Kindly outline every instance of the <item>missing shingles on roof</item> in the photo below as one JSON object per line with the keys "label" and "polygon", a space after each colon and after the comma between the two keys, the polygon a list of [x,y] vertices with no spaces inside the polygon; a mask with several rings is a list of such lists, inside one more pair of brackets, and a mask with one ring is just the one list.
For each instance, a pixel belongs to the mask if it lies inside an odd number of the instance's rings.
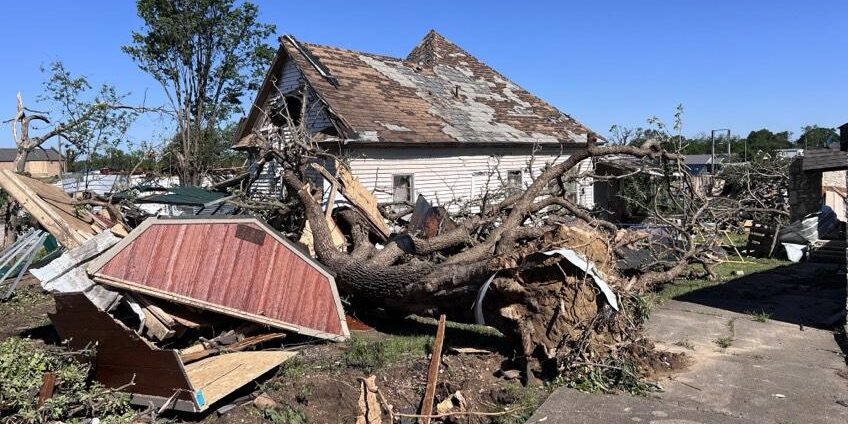
{"label": "missing shingles on roof", "polygon": [[394,131],[404,132],[408,132],[412,130],[408,128],[401,125],[399,125],[377,121],[375,121],[375,122],[389,130]]}
{"label": "missing shingles on roof", "polygon": [[[414,68],[410,67],[399,61],[384,61],[365,55],[359,55],[358,58],[385,76],[405,87],[413,88],[418,96],[427,99],[431,105],[428,112],[443,119],[442,132],[462,142],[481,142],[495,140],[503,141],[556,142],[556,136],[537,133],[529,134],[505,123],[499,121],[496,115],[496,105],[506,103],[517,103],[511,112],[523,116],[535,116],[529,103],[522,100],[513,92],[511,84],[506,84],[502,90],[497,90],[496,85],[484,79],[476,77],[470,69],[438,65],[433,67],[434,76],[425,76],[415,72]],[[421,90],[426,86],[429,90]]]}

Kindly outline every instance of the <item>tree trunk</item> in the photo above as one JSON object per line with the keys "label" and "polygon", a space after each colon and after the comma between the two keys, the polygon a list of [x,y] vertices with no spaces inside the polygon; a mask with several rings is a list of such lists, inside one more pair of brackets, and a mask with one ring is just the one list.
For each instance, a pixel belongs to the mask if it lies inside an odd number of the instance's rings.
{"label": "tree trunk", "polygon": [[15,163],[15,172],[19,174],[24,174],[26,171],[26,162],[29,155],[29,149],[23,147],[19,147],[16,154]]}

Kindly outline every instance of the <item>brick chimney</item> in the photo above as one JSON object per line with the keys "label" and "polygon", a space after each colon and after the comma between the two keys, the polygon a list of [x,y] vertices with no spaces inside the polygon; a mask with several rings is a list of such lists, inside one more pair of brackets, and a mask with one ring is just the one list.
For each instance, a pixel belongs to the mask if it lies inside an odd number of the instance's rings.
{"label": "brick chimney", "polygon": [[840,150],[844,151],[848,151],[848,123],[846,123],[839,127],[840,133]]}

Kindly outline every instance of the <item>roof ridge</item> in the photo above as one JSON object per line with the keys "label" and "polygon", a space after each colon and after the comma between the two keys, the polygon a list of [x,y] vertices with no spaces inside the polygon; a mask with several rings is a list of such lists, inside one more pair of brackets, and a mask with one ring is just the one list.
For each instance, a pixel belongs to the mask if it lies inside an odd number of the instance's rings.
{"label": "roof ridge", "polygon": [[404,59],[394,56],[383,54],[368,52],[341,47],[324,44],[307,42],[302,41],[298,40],[298,42],[304,46],[309,47],[317,47],[329,49],[337,50],[350,53],[359,54],[381,58],[391,59],[398,61],[405,61]]}

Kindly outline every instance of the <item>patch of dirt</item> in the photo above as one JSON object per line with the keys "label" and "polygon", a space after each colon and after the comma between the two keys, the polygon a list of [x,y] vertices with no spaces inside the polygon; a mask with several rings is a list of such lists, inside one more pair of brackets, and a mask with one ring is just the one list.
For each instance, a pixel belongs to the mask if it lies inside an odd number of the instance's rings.
{"label": "patch of dirt", "polygon": [[691,363],[691,358],[686,354],[681,352],[675,353],[656,349],[653,343],[643,338],[639,343],[634,343],[628,346],[632,358],[637,359],[637,366],[646,378],[650,380],[659,380],[677,373],[688,367]]}
{"label": "patch of dirt", "polygon": [[[373,370],[345,366],[343,355],[347,344],[313,345],[302,349],[298,358],[283,366],[274,377],[261,384],[260,391],[265,393],[278,404],[278,409],[291,409],[301,412],[308,423],[354,423],[358,413],[359,379],[374,374],[377,378],[375,383],[395,412],[410,414],[418,413],[425,385],[429,359],[427,353],[406,355],[400,360]],[[508,364],[509,360],[500,353],[462,354],[451,351],[446,347],[438,380],[436,395],[436,403],[461,390],[470,411],[493,411],[502,410],[515,399],[500,396],[506,385],[519,383],[495,376],[503,364]],[[250,403],[220,416],[211,414],[203,421],[211,423],[253,423],[268,422],[258,408]],[[491,419],[478,417],[470,418],[466,417],[461,421],[451,421],[466,423],[489,423]],[[373,332],[358,337],[376,338]],[[388,422],[388,417],[384,415],[384,422]]]}
{"label": "patch of dirt", "polygon": [[22,279],[18,285],[14,296],[5,302],[0,302],[0,339],[15,336],[30,336],[34,338],[52,337],[52,329],[47,314],[54,312],[55,307],[52,296],[42,291],[37,279],[27,273]]}

